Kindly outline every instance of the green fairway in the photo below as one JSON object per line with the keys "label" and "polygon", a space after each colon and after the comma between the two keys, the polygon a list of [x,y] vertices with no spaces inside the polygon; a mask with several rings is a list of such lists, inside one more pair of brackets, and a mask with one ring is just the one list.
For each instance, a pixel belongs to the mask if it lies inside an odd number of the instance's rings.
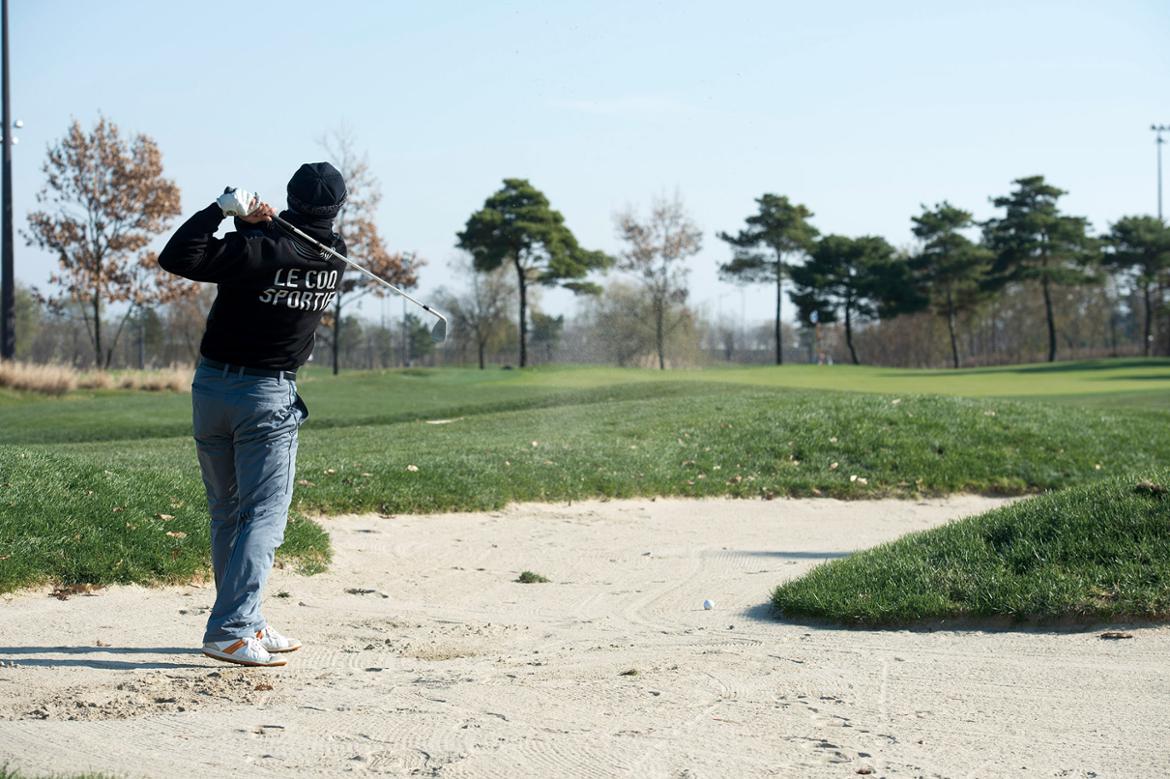
{"label": "green fairway", "polygon": [[917,534],[820,566],[800,579],[776,588],[771,602],[786,617],[809,617],[863,625],[897,625],[937,619],[1003,618],[1012,621],[1055,621],[1164,620],[1170,618],[1170,500],[1167,496],[1170,472],[1162,471],[1156,480],[1131,477],[1067,489]]}
{"label": "green fairway", "polygon": [[[723,388],[794,389],[893,394],[935,394],[951,396],[1030,399],[1081,405],[1124,406],[1157,410],[1170,409],[1170,359],[1124,359],[959,370],[905,370],[844,365],[826,366],[805,365],[716,368],[662,372],[653,370],[574,366],[526,369],[522,371],[454,369],[410,369],[398,371],[348,372],[336,377],[315,368],[304,371],[298,387],[313,411],[313,428],[382,424],[425,418],[605,401],[616,387],[648,396],[717,392]],[[0,394],[0,443],[44,443],[182,436],[190,433],[190,401],[184,394],[111,391],[74,392],[62,398],[48,398],[2,390]]]}
{"label": "green fairway", "polygon": [[1139,404],[1170,406],[1170,358],[1101,360],[1004,366],[958,370],[913,370],[847,365],[801,365],[711,368],[707,369],[661,372],[624,369],[564,368],[524,372],[523,383],[553,388],[586,388],[628,381],[654,381],[665,375],[671,381],[718,382],[791,389],[818,389],[893,394],[938,394],[954,396],[1082,400],[1092,403],[1140,398]]}
{"label": "green fairway", "polygon": [[[786,495],[821,495],[854,498],[971,492],[1018,494],[1064,487],[1163,466],[1169,459],[1170,361],[1130,361],[949,372],[818,366],[735,368],[673,372],[571,367],[519,371],[413,370],[331,376],[310,370],[299,384],[312,415],[302,431],[295,511],[280,559],[314,571],[328,559],[328,538],[305,513],[370,510],[388,513],[496,508],[512,501],[651,495],[766,497]],[[0,394],[0,592],[44,581],[79,583],[178,581],[206,572],[207,513],[190,433],[190,397],[175,393],[100,391],[55,398]],[[1062,402],[1046,402],[1045,390]]]}

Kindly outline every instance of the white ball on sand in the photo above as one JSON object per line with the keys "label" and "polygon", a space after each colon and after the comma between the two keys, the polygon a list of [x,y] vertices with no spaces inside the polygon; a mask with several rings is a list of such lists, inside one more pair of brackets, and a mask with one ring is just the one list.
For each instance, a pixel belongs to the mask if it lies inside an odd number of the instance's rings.
{"label": "white ball on sand", "polygon": [[703,602],[703,607],[705,610],[709,610],[713,609],[715,605],[713,601],[709,599],[705,599]]}

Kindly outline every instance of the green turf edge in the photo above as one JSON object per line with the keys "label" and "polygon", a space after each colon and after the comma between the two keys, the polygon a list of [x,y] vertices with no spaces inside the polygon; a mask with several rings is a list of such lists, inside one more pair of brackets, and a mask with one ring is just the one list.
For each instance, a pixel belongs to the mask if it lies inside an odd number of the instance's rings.
{"label": "green turf edge", "polygon": [[906,627],[942,621],[995,624],[1078,624],[1170,620],[1170,493],[1170,470],[1150,474],[1116,478],[1045,494],[934,529],[911,534],[847,558],[823,564],[801,578],[777,586],[770,599],[776,613],[785,619],[823,621],[851,626]]}
{"label": "green turf edge", "polygon": [[[140,467],[119,468],[108,459],[80,457],[70,452],[50,449],[0,446],[0,593],[47,585],[178,584],[205,579],[209,572],[209,526],[202,483],[183,469]],[[324,570],[333,555],[326,530],[300,512],[291,512],[276,563],[310,575]]]}

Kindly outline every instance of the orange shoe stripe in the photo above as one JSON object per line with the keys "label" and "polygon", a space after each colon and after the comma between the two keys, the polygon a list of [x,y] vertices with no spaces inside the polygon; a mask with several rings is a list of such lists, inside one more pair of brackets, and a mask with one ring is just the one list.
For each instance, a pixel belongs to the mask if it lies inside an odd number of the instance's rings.
{"label": "orange shoe stripe", "polygon": [[246,645],[247,642],[243,639],[238,639],[238,640],[221,651],[223,651],[228,654],[233,654],[237,650]]}

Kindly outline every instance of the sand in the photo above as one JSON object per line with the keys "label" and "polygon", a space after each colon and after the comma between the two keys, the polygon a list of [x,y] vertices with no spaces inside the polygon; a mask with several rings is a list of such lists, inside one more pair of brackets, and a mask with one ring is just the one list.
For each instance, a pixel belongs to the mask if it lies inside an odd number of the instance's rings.
{"label": "sand", "polygon": [[[649,500],[518,506],[487,514],[323,517],[337,554],[329,573],[309,578],[278,569],[270,582],[266,613],[274,626],[306,643],[284,669],[243,669],[210,661],[195,650],[213,593],[209,585],[160,588],[118,587],[57,601],[45,590],[20,593],[0,602],[0,763],[34,774],[99,770],[122,776],[207,776],[676,777],[1015,776],[1089,777],[1155,775],[1170,769],[1170,627],[1099,626],[1091,630],[842,630],[777,621],[766,606],[771,587],[829,559],[996,505],[990,498],[960,497],[920,502]],[[547,585],[514,582],[526,568],[551,578]],[[1132,639],[1102,639],[1105,629],[1124,630]]]}

